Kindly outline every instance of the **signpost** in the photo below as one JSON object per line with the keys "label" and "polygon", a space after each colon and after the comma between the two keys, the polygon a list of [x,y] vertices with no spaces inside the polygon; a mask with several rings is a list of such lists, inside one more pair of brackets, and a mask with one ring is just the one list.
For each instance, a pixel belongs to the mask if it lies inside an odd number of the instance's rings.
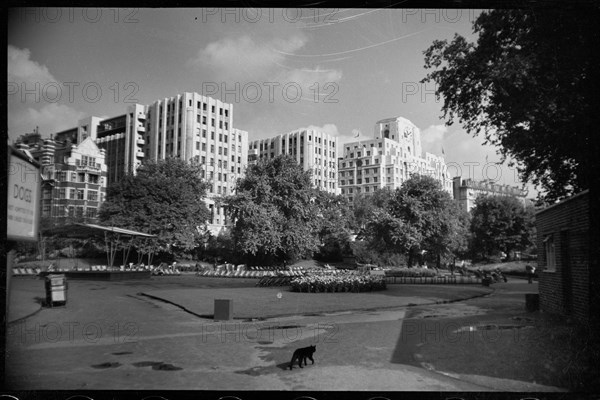
{"label": "signpost", "polygon": [[7,193],[8,191],[7,217],[7,239],[10,241],[37,241],[40,215],[40,205],[41,179],[39,166],[35,161],[31,160],[23,153],[10,147],[9,151],[8,182]]}
{"label": "signpost", "polygon": [[40,216],[40,206],[41,180],[39,164],[22,152],[9,146],[7,161],[8,165],[7,172],[7,257],[6,280],[6,315],[8,315],[10,292],[10,284],[15,256],[14,244],[18,241],[37,241]]}

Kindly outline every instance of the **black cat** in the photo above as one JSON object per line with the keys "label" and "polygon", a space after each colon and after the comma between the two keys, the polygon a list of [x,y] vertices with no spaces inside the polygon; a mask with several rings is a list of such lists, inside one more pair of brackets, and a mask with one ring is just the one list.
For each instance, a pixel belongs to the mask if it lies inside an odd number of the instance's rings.
{"label": "black cat", "polygon": [[304,365],[307,365],[307,358],[311,360],[313,365],[314,363],[313,355],[316,350],[316,346],[311,346],[303,348],[300,348],[294,351],[290,365],[290,370],[294,369],[293,368],[294,361],[297,360],[300,368],[303,368],[302,361],[304,361]]}

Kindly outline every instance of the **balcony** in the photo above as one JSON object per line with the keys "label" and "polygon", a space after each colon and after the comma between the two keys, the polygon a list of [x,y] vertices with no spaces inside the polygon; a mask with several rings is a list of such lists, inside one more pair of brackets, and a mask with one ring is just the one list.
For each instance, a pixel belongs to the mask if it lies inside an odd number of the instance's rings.
{"label": "balcony", "polygon": [[144,138],[140,137],[138,137],[136,141],[137,144],[140,145],[145,145],[145,143],[146,143]]}
{"label": "balcony", "polygon": [[136,153],[136,157],[139,158],[143,158],[145,157],[145,153],[143,151],[139,150]]}
{"label": "balcony", "polygon": [[146,119],[146,115],[143,113],[138,113],[137,116],[138,120],[143,121],[147,120]]}
{"label": "balcony", "polygon": [[146,132],[146,130],[145,126],[142,125],[137,127],[137,132]]}

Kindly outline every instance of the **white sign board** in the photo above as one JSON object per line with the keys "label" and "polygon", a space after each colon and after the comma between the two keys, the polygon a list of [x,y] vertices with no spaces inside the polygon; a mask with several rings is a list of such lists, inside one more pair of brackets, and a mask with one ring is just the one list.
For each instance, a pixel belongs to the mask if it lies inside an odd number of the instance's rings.
{"label": "white sign board", "polygon": [[39,168],[34,162],[27,161],[26,157],[15,150],[9,150],[8,185],[7,190],[8,194],[7,221],[7,239],[18,241],[37,241],[40,212],[40,204],[41,180]]}

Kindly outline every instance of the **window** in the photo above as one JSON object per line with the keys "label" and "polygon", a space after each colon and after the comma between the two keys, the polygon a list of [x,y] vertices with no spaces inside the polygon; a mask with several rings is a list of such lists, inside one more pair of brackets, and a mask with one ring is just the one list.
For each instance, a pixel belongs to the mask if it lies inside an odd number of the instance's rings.
{"label": "window", "polygon": [[555,249],[554,238],[552,234],[546,235],[543,241],[546,261],[546,271],[556,271]]}
{"label": "window", "polygon": [[89,218],[95,218],[96,216],[96,208],[88,208],[90,207],[86,208],[86,217]]}

